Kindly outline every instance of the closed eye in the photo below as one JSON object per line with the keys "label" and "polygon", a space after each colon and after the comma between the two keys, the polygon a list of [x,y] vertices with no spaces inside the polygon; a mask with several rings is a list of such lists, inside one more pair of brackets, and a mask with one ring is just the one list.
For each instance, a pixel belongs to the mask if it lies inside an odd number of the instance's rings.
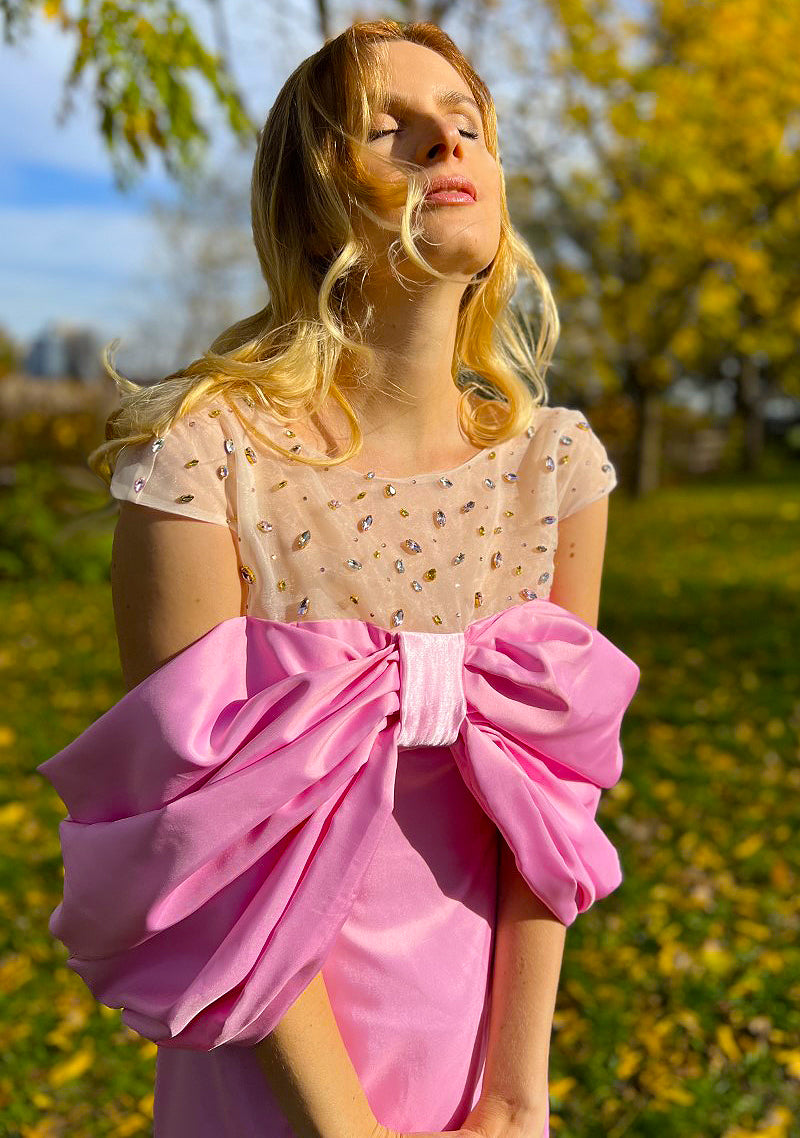
{"label": "closed eye", "polygon": [[[401,128],[393,128],[370,132],[368,137],[368,141],[372,141],[382,136],[397,132]],[[460,128],[459,133],[466,137],[473,139],[478,139],[478,132],[473,132]]]}

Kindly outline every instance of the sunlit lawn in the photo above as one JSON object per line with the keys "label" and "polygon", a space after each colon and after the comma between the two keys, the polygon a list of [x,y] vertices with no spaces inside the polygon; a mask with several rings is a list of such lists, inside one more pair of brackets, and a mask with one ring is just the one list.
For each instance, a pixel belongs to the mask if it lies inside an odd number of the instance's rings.
{"label": "sunlit lawn", "polygon": [[[800,726],[798,493],[787,479],[766,485],[702,485],[663,491],[641,504],[613,495],[600,628],[641,665],[643,679],[624,723],[625,773],[600,806],[600,821],[620,851],[624,877],[622,887],[578,919],[569,930],[551,1053],[551,1132],[566,1138],[637,1136],[665,1138],[791,1138],[800,1116],[800,951],[797,859],[788,852],[800,829],[798,730]],[[47,931],[47,920],[61,895],[60,800],[33,768],[70,741],[122,695],[108,583],[66,582],[44,564],[28,580],[0,585],[3,619],[0,655],[5,711],[0,727],[0,845],[4,942],[0,942],[0,1118],[0,1135],[40,1138],[149,1133],[156,1047],[121,1024],[118,1011],[100,1008],[64,962],[67,952]],[[105,556],[94,536],[91,557]]]}

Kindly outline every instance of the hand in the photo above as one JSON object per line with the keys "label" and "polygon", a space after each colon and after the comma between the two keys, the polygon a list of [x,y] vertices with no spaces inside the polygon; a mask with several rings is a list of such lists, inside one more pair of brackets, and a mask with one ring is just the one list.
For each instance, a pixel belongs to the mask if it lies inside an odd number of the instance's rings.
{"label": "hand", "polygon": [[542,1138],[548,1117],[548,1102],[546,1096],[538,1102],[523,1106],[512,1104],[487,1094],[481,1096],[463,1123],[459,1135],[483,1138]]}

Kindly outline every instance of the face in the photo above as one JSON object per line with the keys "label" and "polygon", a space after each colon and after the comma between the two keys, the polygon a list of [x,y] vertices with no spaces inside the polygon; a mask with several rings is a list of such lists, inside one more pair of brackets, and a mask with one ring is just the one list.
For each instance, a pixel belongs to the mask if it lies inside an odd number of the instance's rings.
{"label": "face", "polygon": [[[475,188],[475,198],[457,194],[427,198],[421,208],[422,236],[416,241],[424,257],[441,272],[470,277],[490,264],[498,249],[501,229],[500,169],[487,147],[480,113],[466,81],[440,54],[426,47],[405,41],[392,41],[383,45],[390,100],[387,111],[374,110],[364,160],[376,179],[402,181],[402,174],[380,159],[388,157],[402,159],[419,167],[428,181],[451,175],[469,180]],[[355,222],[372,249],[379,254],[385,251],[398,234],[384,230],[359,214]],[[429,279],[404,259],[400,268],[405,277]],[[398,223],[403,211],[399,207],[388,215],[389,220]]]}

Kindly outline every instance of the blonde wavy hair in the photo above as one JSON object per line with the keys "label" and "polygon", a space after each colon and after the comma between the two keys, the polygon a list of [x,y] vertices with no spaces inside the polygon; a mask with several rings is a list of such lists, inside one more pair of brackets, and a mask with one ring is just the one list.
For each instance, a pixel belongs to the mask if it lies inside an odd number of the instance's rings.
{"label": "blonde wavy hair", "polygon": [[[354,209],[398,234],[388,250],[392,273],[401,249],[412,263],[435,277],[448,280],[423,258],[415,243],[427,182],[420,167],[392,159],[403,178],[382,181],[370,176],[361,156],[376,106],[386,105],[385,77],[380,66],[382,44],[402,39],[435,50],[464,78],[480,108],[486,145],[500,167],[501,233],[498,250],[490,266],[470,279],[460,302],[453,361],[453,382],[462,390],[457,410],[461,429],[474,447],[488,447],[523,432],[534,410],[547,399],[544,377],[559,335],[559,319],[550,288],[530,248],[511,223],[498,147],[496,109],[488,88],[449,36],[432,22],[357,21],[300,64],[283,85],[260,132],[251,181],[252,231],[270,301],[259,311],[225,328],[198,360],[152,385],[138,385],[116,372],[109,359],[118,339],[104,349],[104,365],[120,391],[121,405],[106,419],[105,442],[88,456],[88,466],[108,484],[120,448],[164,435],[180,417],[208,399],[223,395],[241,420],[233,395],[240,395],[250,407],[258,404],[284,423],[316,412],[330,397],[341,405],[352,427],[350,446],[337,458],[294,455],[247,425],[274,453],[313,465],[338,465],[359,454],[363,441],[359,420],[339,380],[345,362],[353,375],[373,358],[364,336],[376,316],[368,305],[358,321],[350,315],[350,301],[370,263],[370,249],[357,235],[350,220]],[[529,313],[510,304],[522,275],[534,289],[539,310],[539,333],[534,347]],[[399,226],[390,226],[384,211],[403,205]]]}

